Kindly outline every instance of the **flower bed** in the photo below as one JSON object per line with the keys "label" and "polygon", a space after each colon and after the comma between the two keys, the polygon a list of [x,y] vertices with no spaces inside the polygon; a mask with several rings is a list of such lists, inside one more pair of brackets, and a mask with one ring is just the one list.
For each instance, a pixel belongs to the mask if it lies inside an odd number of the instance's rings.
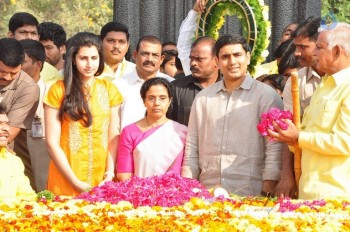
{"label": "flower bed", "polygon": [[[206,195],[206,191],[191,190],[183,189],[183,195],[190,194],[198,195],[189,198],[186,202],[179,205],[180,200],[174,201],[160,200],[165,204],[171,203],[172,207],[162,207],[154,204],[155,201],[134,201],[135,197],[131,198],[131,202],[120,199],[116,200],[118,194],[105,188],[113,185],[115,190],[119,189],[112,182],[108,185],[92,189],[89,193],[85,193],[78,197],[83,199],[73,199],[57,197],[52,200],[41,200],[34,202],[28,202],[24,201],[0,205],[0,228],[4,231],[244,231],[350,231],[350,199],[335,199],[307,201],[284,199],[269,199],[261,197],[244,197],[232,196],[228,199],[211,197]],[[169,180],[178,180],[178,184],[169,182],[169,188],[183,184],[190,180],[179,177],[169,176]],[[155,177],[144,181],[150,184],[156,178],[162,183],[167,177]],[[135,183],[147,186],[141,179],[136,179]],[[199,188],[198,183],[193,182],[194,189]],[[136,189],[130,189],[131,194],[136,194]],[[102,190],[108,192],[108,197],[104,196]],[[93,196],[99,196],[105,200],[101,201]],[[161,188],[160,193],[165,194],[165,190]],[[147,194],[140,192],[142,197]],[[198,196],[202,193],[206,196]],[[123,187],[128,186],[126,182]]]}

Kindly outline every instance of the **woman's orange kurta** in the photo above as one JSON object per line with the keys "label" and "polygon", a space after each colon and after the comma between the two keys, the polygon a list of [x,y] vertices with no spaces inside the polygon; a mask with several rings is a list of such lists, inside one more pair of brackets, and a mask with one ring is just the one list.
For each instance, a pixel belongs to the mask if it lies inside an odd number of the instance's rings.
{"label": "woman's orange kurta", "polygon": [[[108,149],[108,132],[110,121],[110,112],[112,107],[121,104],[123,99],[120,93],[112,83],[104,80],[94,79],[90,89],[89,105],[93,118],[91,127],[84,127],[81,121],[73,121],[67,117],[61,121],[61,132],[60,145],[67,157],[69,163],[74,173],[80,180],[88,183],[92,186],[96,186],[103,180],[103,176],[105,172]],[[75,196],[79,194],[60,172],[52,160],[49,167],[48,184],[48,189],[57,195]],[[64,93],[64,86],[63,81],[59,81],[50,88],[44,102],[52,108],[59,109],[63,101]]]}

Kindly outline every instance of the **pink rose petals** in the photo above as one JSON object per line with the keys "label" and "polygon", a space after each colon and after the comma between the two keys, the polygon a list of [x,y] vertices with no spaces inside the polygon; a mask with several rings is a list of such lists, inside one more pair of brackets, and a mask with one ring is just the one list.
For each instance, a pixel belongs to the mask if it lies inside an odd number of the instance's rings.
{"label": "pink rose petals", "polygon": [[279,204],[280,202],[280,207],[279,211],[283,213],[286,212],[292,212],[299,208],[303,206],[307,206],[311,209],[318,211],[318,208],[325,206],[327,202],[326,201],[322,199],[318,200],[305,201],[297,202],[292,202],[291,199],[287,198],[279,198],[278,201]]}
{"label": "pink rose petals", "polygon": [[268,129],[273,130],[271,131],[276,131],[272,123],[272,122],[276,122],[279,126],[280,127],[285,130],[288,128],[288,124],[287,124],[281,119],[288,119],[292,120],[293,114],[289,111],[287,111],[281,110],[277,108],[272,108],[266,113],[262,114],[260,123],[256,126],[260,134],[265,137],[268,136]]}
{"label": "pink rose petals", "polygon": [[174,172],[169,172],[164,175],[145,178],[134,177],[130,180],[123,182],[107,182],[103,185],[94,187],[90,192],[85,192],[76,197],[78,199],[82,199],[91,202],[100,202],[104,201],[115,204],[121,201],[130,201],[135,207],[142,206],[156,206],[169,207],[182,205],[193,197],[196,197],[208,199],[211,197],[208,191],[196,180],[182,177]]}

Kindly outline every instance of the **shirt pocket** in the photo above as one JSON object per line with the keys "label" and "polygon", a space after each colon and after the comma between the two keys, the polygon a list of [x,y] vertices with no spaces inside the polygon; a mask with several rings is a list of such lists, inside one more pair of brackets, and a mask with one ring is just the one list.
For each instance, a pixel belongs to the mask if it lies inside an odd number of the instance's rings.
{"label": "shirt pocket", "polygon": [[321,103],[322,110],[319,115],[316,120],[315,118],[317,125],[318,123],[320,127],[327,130],[331,130],[336,120],[339,115],[338,113],[339,113],[341,105],[341,101],[335,100],[326,100]]}

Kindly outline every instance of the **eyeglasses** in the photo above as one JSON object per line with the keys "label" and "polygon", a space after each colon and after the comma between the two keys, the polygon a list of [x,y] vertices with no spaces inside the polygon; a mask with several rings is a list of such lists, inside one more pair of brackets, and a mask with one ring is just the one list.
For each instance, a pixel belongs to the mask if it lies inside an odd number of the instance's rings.
{"label": "eyeglasses", "polygon": [[161,103],[165,103],[168,99],[168,97],[166,96],[154,97],[156,96],[150,96],[148,97],[144,100],[155,103],[157,100]]}

